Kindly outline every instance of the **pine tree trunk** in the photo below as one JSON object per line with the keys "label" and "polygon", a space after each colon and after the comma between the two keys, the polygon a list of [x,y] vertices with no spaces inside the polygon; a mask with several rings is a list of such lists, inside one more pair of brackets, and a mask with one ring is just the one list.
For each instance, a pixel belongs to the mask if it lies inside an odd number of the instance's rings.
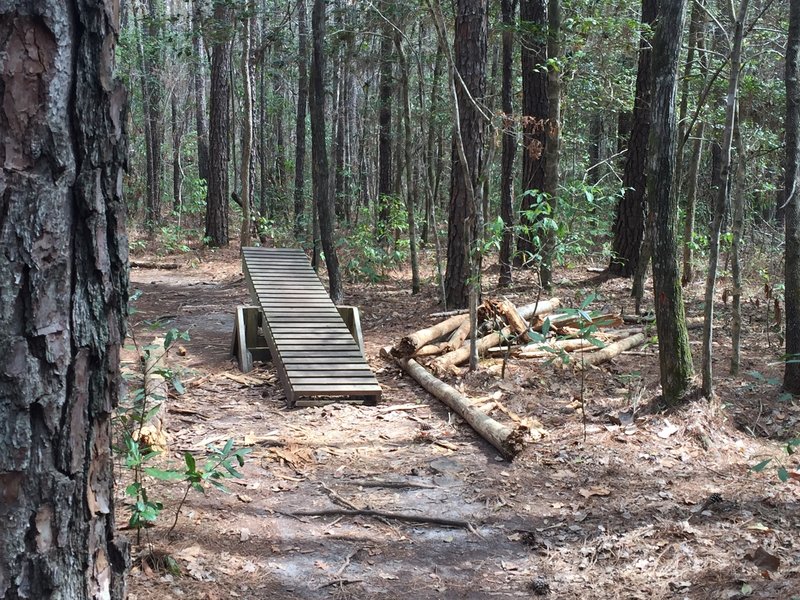
{"label": "pine tree trunk", "polygon": [[678,133],[675,110],[678,66],[685,11],[685,0],[663,0],[653,44],[651,69],[654,74],[652,96],[647,195],[653,218],[653,278],[662,392],[666,404],[675,403],[684,397],[690,385],[692,374],[692,363],[677,261],[677,241],[676,236],[678,209],[675,189],[674,172]]}
{"label": "pine tree trunk", "polygon": [[214,20],[219,26],[220,31],[215,31],[213,36],[211,74],[209,156],[209,171],[205,235],[209,241],[209,245],[218,247],[227,246],[229,242],[228,226],[229,222],[229,189],[228,172],[229,150],[228,140],[229,128],[229,101],[230,97],[229,74],[231,66],[231,42],[225,29],[232,19],[232,10],[224,3],[217,3],[214,10]]}
{"label": "pine tree trunk", "polygon": [[[253,17],[247,16],[244,20],[242,30],[242,49],[241,64],[243,96],[242,101],[243,120],[242,125],[242,148],[241,171],[242,192],[241,197],[242,207],[242,221],[240,231],[240,244],[243,249],[251,245],[251,208],[252,204],[251,169],[253,126],[253,111],[251,67],[251,38]],[[248,6],[248,12],[255,7]]]}
{"label": "pine tree trunk", "polygon": [[301,239],[305,228],[304,217],[305,210],[304,183],[304,178],[306,147],[306,114],[308,103],[308,79],[307,72],[308,52],[307,45],[306,4],[305,0],[297,0],[298,22],[298,89],[296,119],[295,175],[294,190],[294,234],[296,239]]}
{"label": "pine tree trunk", "polygon": [[[476,240],[477,234],[476,203],[480,201],[480,175],[483,165],[484,118],[469,96],[480,103],[485,94],[488,26],[487,0],[457,0],[453,68],[463,82],[454,80],[457,102],[458,118],[455,125],[459,130],[453,142],[451,184],[448,231],[447,262],[445,277],[446,305],[454,309],[467,306],[469,297],[471,272],[470,255],[470,244]],[[461,149],[467,164],[462,164]]]}
{"label": "pine tree trunk", "polygon": [[514,213],[513,178],[514,164],[516,156],[516,134],[514,126],[512,93],[514,33],[513,29],[516,7],[516,0],[502,0],[502,20],[503,24],[502,45],[502,110],[504,117],[503,126],[500,191],[500,212],[504,227],[502,237],[499,261],[500,265],[499,286],[504,287],[512,283],[512,268]]}
{"label": "pine tree trunk", "polygon": [[784,374],[784,387],[786,391],[795,394],[800,394],[800,342],[800,0],[790,0],[789,35],[787,44],[785,76],[786,94],[786,161],[785,192],[787,199],[785,211],[785,230],[786,244],[785,277],[786,354],[792,362],[787,361]]}
{"label": "pine tree trunk", "polygon": [[0,263],[0,438],[0,599],[121,600],[125,595],[124,575],[128,566],[127,545],[115,537],[111,420],[120,393],[119,352],[124,337],[128,282],[128,246],[121,183],[127,158],[126,121],[126,94],[113,75],[118,8],[114,1],[43,0],[33,3],[0,4],[0,172],[0,246],[4,255]]}
{"label": "pine tree trunk", "polygon": [[[558,202],[559,170],[561,129],[560,108],[560,97],[561,91],[560,70],[551,65],[547,70],[548,80],[547,84],[548,98],[548,119],[545,127],[547,138],[544,150],[544,188],[549,206],[550,217],[555,219]],[[560,57],[561,13],[560,0],[548,0],[548,17],[547,50],[549,60],[556,60]],[[549,290],[552,286],[552,271],[555,252],[556,234],[551,228],[547,228],[542,236],[543,240],[541,253],[542,257],[540,272],[540,281],[543,288]]]}
{"label": "pine tree trunk", "polygon": [[[645,195],[647,184],[648,139],[651,120],[651,41],[642,36],[639,47],[636,87],[632,124],[623,178],[624,194],[619,203],[613,231],[612,258],[608,269],[609,274],[624,277],[630,277],[636,272],[645,230]],[[641,21],[644,26],[654,26],[658,9],[658,0],[642,0],[642,8]]]}
{"label": "pine tree trunk", "polygon": [[400,76],[400,92],[403,111],[402,116],[404,128],[404,144],[406,187],[405,193],[406,201],[407,220],[409,231],[410,257],[412,276],[412,295],[420,292],[420,283],[417,250],[417,238],[414,200],[415,192],[415,185],[413,175],[412,149],[413,141],[411,129],[411,110],[409,90],[409,69],[402,43],[402,31],[395,31],[394,42],[398,57]]}
{"label": "pine tree trunk", "polygon": [[329,181],[329,165],[326,140],[324,75],[326,66],[324,42],[325,38],[325,0],[314,0],[312,15],[312,29],[313,45],[311,67],[311,83],[313,94],[310,109],[312,137],[313,192],[317,207],[321,242],[329,278],[329,294],[334,304],[341,304],[343,300],[343,291],[336,249],[334,242],[335,218],[333,200],[330,196]]}
{"label": "pine tree trunk", "polygon": [[[547,71],[545,67],[547,59],[547,0],[520,0],[520,19],[524,24],[525,30],[521,43],[522,89],[522,124],[523,138],[522,161],[522,197],[520,224],[533,230],[537,227],[536,220],[525,217],[525,212],[536,208],[540,200],[532,191],[541,192],[544,188],[544,148],[546,141],[544,122],[548,119]],[[528,234],[522,233],[517,245],[518,255],[517,260],[520,264],[532,266],[535,262],[530,259],[539,254],[540,248],[535,246],[532,240],[534,236],[532,231]]]}
{"label": "pine tree trunk", "polygon": [[391,239],[390,223],[391,201],[390,196],[394,193],[392,173],[393,162],[392,145],[392,107],[393,85],[391,47],[392,31],[390,25],[385,25],[382,34],[380,45],[380,76],[378,106],[379,132],[378,141],[378,208],[377,237],[379,244],[388,247]]}

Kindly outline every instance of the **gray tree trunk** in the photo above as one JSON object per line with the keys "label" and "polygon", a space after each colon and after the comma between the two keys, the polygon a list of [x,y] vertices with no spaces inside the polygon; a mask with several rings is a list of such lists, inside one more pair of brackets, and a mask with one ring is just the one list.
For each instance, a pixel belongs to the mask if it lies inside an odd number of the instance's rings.
{"label": "gray tree trunk", "polygon": [[0,4],[0,239],[4,259],[0,260],[0,558],[0,599],[123,599],[128,558],[127,544],[114,538],[115,524],[111,449],[111,415],[119,394],[119,349],[124,336],[128,281],[125,215],[121,184],[126,157],[126,94],[114,79],[114,56],[119,6],[113,1],[42,0],[38,2]]}
{"label": "gray tree trunk", "polygon": [[232,9],[224,3],[217,3],[214,10],[214,22],[219,24],[219,31],[214,31],[214,41],[212,45],[210,111],[209,158],[209,173],[207,197],[205,234],[211,246],[227,246],[229,242],[228,226],[229,222],[229,184],[228,173],[229,151],[228,141],[229,117],[229,99],[230,95],[229,74],[231,66],[231,44],[229,33],[225,31],[232,20]]}
{"label": "gray tree trunk", "polygon": [[[786,354],[794,361],[800,358],[800,0],[790,0],[789,31],[787,46],[785,79],[787,103],[786,110],[786,159],[785,192],[787,199],[785,211],[785,228],[786,244],[785,279]],[[784,388],[795,395],[800,393],[800,363],[794,362],[787,362],[784,375]]]}
{"label": "gray tree trunk", "polygon": [[678,131],[675,110],[677,90],[677,75],[685,11],[685,0],[662,0],[653,46],[651,67],[654,75],[652,93],[647,196],[653,220],[652,235],[653,278],[662,391],[665,402],[673,403],[683,398],[689,388],[692,375],[692,363],[677,261],[677,223],[678,209],[675,191],[675,169]]}
{"label": "gray tree trunk", "polygon": [[313,188],[318,214],[319,232],[329,278],[329,294],[334,304],[340,304],[343,300],[343,290],[334,238],[335,218],[333,200],[330,196],[329,183],[329,165],[326,140],[325,103],[325,91],[324,80],[326,64],[324,43],[325,37],[325,0],[314,0],[312,15],[312,35],[313,41],[311,67],[311,79],[312,95],[310,105],[310,110],[312,137]]}

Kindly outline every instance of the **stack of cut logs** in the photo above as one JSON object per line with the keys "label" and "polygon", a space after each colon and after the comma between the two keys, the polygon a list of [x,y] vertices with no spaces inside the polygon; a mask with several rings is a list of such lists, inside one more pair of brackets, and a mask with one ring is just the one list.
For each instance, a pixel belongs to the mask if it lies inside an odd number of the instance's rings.
{"label": "stack of cut logs", "polygon": [[[568,361],[576,367],[581,368],[602,363],[645,342],[647,338],[642,328],[634,329],[621,328],[624,319],[613,313],[592,314],[589,321],[586,314],[573,311],[556,312],[561,305],[558,298],[517,307],[507,299],[487,299],[478,309],[478,331],[477,348],[480,355],[523,358],[553,358],[559,355],[581,353],[580,360]],[[479,404],[465,397],[454,388],[439,380],[414,359],[423,358],[432,373],[440,376],[458,372],[458,366],[468,361],[470,352],[470,322],[468,314],[456,314],[435,325],[403,337],[395,347],[386,347],[382,353],[386,358],[391,358],[427,390],[464,418],[477,432],[509,458],[517,454],[530,436],[530,426],[522,420],[512,418],[515,426],[502,425],[480,410]],[[531,331],[542,332],[544,327],[547,335],[545,341],[532,341]],[[587,326],[592,326],[591,335],[587,334]]]}
{"label": "stack of cut logs", "polygon": [[[479,335],[478,354],[484,356],[513,356],[519,358],[551,358],[560,353],[586,353],[576,366],[596,365],[643,343],[646,338],[643,329],[616,329],[623,324],[622,318],[614,313],[593,314],[589,322],[574,311],[556,312],[560,305],[559,299],[555,298],[518,307],[506,299],[486,299],[478,310]],[[430,369],[439,376],[454,373],[454,369],[468,360],[470,348],[468,339],[470,331],[469,314],[456,314],[437,324],[404,337],[390,352],[395,358],[426,358]],[[529,335],[531,331],[541,332],[547,320],[549,339],[532,343]],[[585,327],[594,325],[591,335],[584,335]]]}

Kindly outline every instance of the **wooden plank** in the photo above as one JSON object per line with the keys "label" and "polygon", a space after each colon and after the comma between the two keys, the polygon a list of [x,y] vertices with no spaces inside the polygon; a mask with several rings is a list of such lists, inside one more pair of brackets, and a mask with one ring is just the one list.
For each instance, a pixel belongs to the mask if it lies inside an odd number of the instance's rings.
{"label": "wooden plank", "polygon": [[295,394],[308,395],[354,395],[373,392],[381,392],[382,390],[379,385],[375,384],[347,385],[327,385],[303,384],[301,385],[292,386],[292,389]]}
{"label": "wooden plank", "polygon": [[290,376],[289,378],[292,383],[292,387],[297,391],[298,386],[312,385],[329,386],[346,385],[358,388],[365,385],[375,388],[376,385],[374,377],[360,377],[356,376],[350,377],[294,377]]}
{"label": "wooden plank", "polygon": [[325,369],[313,369],[314,365],[305,364],[307,365],[286,365],[287,374],[291,377],[294,374],[298,376],[317,377],[338,376],[365,375],[372,376],[372,372],[368,368],[357,365],[332,365]]}

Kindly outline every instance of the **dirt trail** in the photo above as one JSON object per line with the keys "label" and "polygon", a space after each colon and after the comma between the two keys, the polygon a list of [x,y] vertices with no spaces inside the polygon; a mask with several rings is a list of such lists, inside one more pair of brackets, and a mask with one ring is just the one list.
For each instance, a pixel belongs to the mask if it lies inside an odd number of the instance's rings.
{"label": "dirt trail", "polygon": [[[145,533],[152,548],[174,555],[183,573],[179,576],[146,564],[135,567],[130,579],[131,599],[200,598],[358,599],[510,598],[535,596],[534,580],[546,581],[552,598],[800,598],[800,518],[798,484],[774,485],[774,475],[752,476],[747,468],[775,447],[730,427],[760,403],[763,421],[796,429],[800,411],[790,403],[769,403],[762,388],[721,380],[719,393],[742,412],[729,411],[701,402],[670,415],[644,414],[630,427],[615,425],[607,418],[640,399],[642,406],[656,390],[657,364],[655,353],[624,356],[587,376],[588,437],[585,444],[576,400],[580,386],[574,374],[536,363],[512,362],[505,381],[491,363],[456,382],[472,397],[499,394],[515,412],[539,418],[550,433],[511,464],[393,366],[379,360],[378,349],[431,320],[426,315],[439,309],[431,295],[411,299],[401,275],[393,284],[348,287],[348,302],[360,306],[368,357],[384,390],[384,402],[375,408],[343,404],[288,410],[270,364],[242,378],[228,357],[234,306],[248,300],[234,255],[178,271],[133,271],[133,286],[143,291],[131,324],[140,343],[169,326],[191,332],[185,356],[173,356],[172,365],[181,372],[188,392],[170,400],[170,451],[163,462],[177,462],[186,449],[201,455],[207,443],[221,445],[230,437],[252,449],[243,470],[245,479],[230,484],[231,493],[190,494],[170,540],[165,537],[171,517]],[[452,528],[361,516],[290,516],[292,512],[349,507],[469,521],[471,528]],[[780,559],[780,568],[769,574],[745,556],[760,548]],[[153,483],[156,493],[173,515],[183,489]],[[627,302],[620,281],[602,285],[603,300],[614,306]],[[725,500],[704,514],[694,513],[712,492]],[[752,336],[749,361],[764,361],[762,343]],[[568,301],[578,290],[566,284],[555,293]],[[128,519],[121,497],[119,523]]]}

